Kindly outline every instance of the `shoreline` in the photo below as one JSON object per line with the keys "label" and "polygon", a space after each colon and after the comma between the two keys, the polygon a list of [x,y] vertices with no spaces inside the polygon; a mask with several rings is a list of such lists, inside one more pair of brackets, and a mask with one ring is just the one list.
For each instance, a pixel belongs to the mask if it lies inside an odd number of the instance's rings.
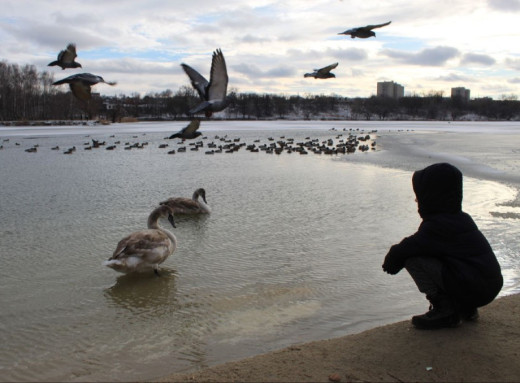
{"label": "shoreline", "polygon": [[340,381],[344,382],[373,381],[398,382],[406,381],[429,382],[520,382],[520,320],[520,293],[495,299],[491,304],[479,309],[480,317],[476,322],[464,322],[458,327],[431,331],[415,330],[409,320],[386,325],[343,337],[290,346],[280,350],[214,366],[190,373],[176,373],[157,379],[158,382],[228,382],[232,381],[251,382],[321,382]]}

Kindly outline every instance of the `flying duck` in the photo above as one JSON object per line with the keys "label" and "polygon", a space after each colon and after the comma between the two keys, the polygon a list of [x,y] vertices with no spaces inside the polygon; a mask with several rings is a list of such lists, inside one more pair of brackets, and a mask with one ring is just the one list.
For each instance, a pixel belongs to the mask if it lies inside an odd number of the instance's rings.
{"label": "flying duck", "polygon": [[170,136],[169,139],[179,138],[186,139],[193,139],[201,135],[202,133],[198,131],[197,131],[200,125],[200,120],[195,119],[188,123],[190,124],[178,132]]}
{"label": "flying duck", "polygon": [[313,77],[316,79],[320,79],[335,78],[336,76],[332,73],[330,73],[330,71],[338,66],[338,63],[335,63],[328,66],[324,67],[320,69],[314,69],[314,72],[305,74],[304,77]]}
{"label": "flying duck", "polygon": [[391,22],[390,20],[389,22],[381,24],[373,25],[369,25],[362,27],[358,27],[346,30],[346,31],[337,34],[344,35],[350,35],[352,39],[356,37],[361,38],[368,38],[373,36],[375,37],[376,36],[375,32],[372,31],[372,29],[379,28],[389,25]]}
{"label": "flying duck", "polygon": [[94,75],[89,73],[81,73],[72,75],[64,79],[55,82],[51,85],[59,85],[63,84],[68,83],[71,90],[75,97],[83,101],[87,101],[91,99],[91,87],[99,83],[105,83],[112,86],[118,84],[115,82],[108,82],[104,80],[101,76]]}
{"label": "flying duck", "polygon": [[69,43],[65,49],[60,51],[58,55],[56,60],[48,64],[48,66],[60,66],[64,70],[67,68],[75,68],[82,67],[82,65],[74,60],[77,56],[76,51],[76,45],[73,43]]}
{"label": "flying duck", "polygon": [[190,79],[192,85],[198,93],[201,99],[201,103],[189,111],[189,114],[196,114],[201,112],[205,112],[206,117],[210,117],[215,112],[224,110],[230,104],[230,99],[227,95],[228,75],[225,60],[221,50],[217,49],[212,56],[212,63],[210,73],[210,78],[209,82],[197,71],[188,65],[183,63],[181,65],[183,69]]}

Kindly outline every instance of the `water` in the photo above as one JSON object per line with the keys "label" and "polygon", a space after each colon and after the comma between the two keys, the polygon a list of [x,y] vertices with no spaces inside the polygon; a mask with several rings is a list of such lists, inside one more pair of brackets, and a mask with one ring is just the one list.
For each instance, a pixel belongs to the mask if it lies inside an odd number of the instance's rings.
{"label": "water", "polygon": [[[459,133],[435,123],[260,122],[202,123],[207,145],[216,135],[269,144],[269,137],[336,139],[343,127],[364,130],[378,129],[378,151],[342,156],[250,153],[243,149],[233,154],[204,155],[205,150],[167,155],[167,151],[180,145],[163,139],[184,123],[125,124],[97,127],[0,128],[0,181],[0,247],[0,381],[75,381],[152,379],[173,372],[194,369],[277,349],[292,344],[344,335],[403,319],[427,308],[406,272],[392,278],[381,271],[382,260],[389,246],[415,231],[419,223],[411,185],[411,170],[448,158],[465,172],[464,209],[471,214],[490,241],[502,265],[506,281],[502,295],[520,291],[518,205],[519,167],[514,145],[519,127],[513,124],[459,124]],[[162,277],[123,275],[102,266],[122,237],[145,227],[148,214],[158,202],[172,196],[190,196],[197,187],[205,187],[212,215],[198,218],[177,217],[174,232],[180,242],[177,251],[161,266]],[[91,138],[120,143],[113,152],[104,149],[83,150]],[[124,150],[124,142],[148,142],[144,149]],[[78,151],[66,156],[64,150],[75,145]],[[23,151],[38,143],[37,154]],[[157,147],[166,141],[170,146],[164,150]],[[59,144],[59,152],[49,149]]]}

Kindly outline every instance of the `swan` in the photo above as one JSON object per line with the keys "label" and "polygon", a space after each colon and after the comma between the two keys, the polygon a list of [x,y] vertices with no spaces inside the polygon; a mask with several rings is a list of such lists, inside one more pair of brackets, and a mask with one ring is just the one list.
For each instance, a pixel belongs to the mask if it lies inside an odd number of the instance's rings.
{"label": "swan", "polygon": [[148,229],[135,232],[120,240],[114,253],[108,260],[103,264],[119,272],[126,273],[137,271],[145,271],[153,269],[155,274],[159,275],[158,270],[159,264],[163,263],[177,248],[177,240],[174,234],[163,228],[159,227],[158,222],[160,218],[167,217],[172,226],[176,228],[173,217],[174,212],[173,209],[166,205],[161,205],[153,210],[148,217]]}
{"label": "swan", "polygon": [[[209,214],[211,211],[210,207],[207,205],[205,188],[198,188],[193,194],[192,198],[180,197],[170,198],[165,201],[160,202],[160,205],[164,206],[168,206],[172,209],[175,214]],[[199,197],[202,197],[202,200],[199,200]]]}

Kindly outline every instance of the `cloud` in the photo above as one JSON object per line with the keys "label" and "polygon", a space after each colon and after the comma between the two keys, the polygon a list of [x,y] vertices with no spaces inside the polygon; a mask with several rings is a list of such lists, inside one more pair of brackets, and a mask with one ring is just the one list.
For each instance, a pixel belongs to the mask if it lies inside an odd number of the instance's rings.
{"label": "cloud", "polygon": [[401,63],[424,66],[442,66],[449,60],[458,56],[461,53],[456,48],[444,46],[439,46],[434,48],[428,48],[416,53],[414,53],[403,51],[387,49],[382,51],[382,54],[397,60]]}
{"label": "cloud", "polygon": [[239,37],[238,40],[239,41],[245,43],[268,43],[272,41],[272,39],[267,37],[263,37],[250,34],[247,34],[247,35]]}
{"label": "cloud", "polygon": [[505,64],[510,68],[511,68],[515,70],[519,70],[520,72],[520,59],[511,59],[509,58],[505,60]]}
{"label": "cloud", "polygon": [[449,73],[449,74],[442,76],[437,77],[436,80],[440,81],[449,82],[471,82],[474,80],[473,79],[467,76],[462,75],[454,73]]}
{"label": "cloud", "polygon": [[520,11],[520,1],[518,0],[488,0],[488,5],[493,9],[501,11],[510,12],[516,12]]}
{"label": "cloud", "polygon": [[496,63],[495,59],[488,55],[482,54],[467,53],[462,57],[461,64],[465,65],[478,64],[488,66],[492,65]]}
{"label": "cloud", "polygon": [[91,47],[99,45],[110,45],[109,40],[86,31],[81,30],[73,25],[45,24],[28,20],[20,20],[16,25],[12,24],[3,25],[2,30],[8,33],[16,39],[23,41],[29,41],[35,44],[42,44],[47,47],[60,47],[59,50],[64,49],[67,42],[75,42],[82,47]]}
{"label": "cloud", "polygon": [[250,79],[259,79],[266,78],[270,79],[274,77],[275,78],[293,77],[296,73],[295,69],[285,65],[283,65],[266,70],[262,70],[261,68],[256,65],[252,64],[239,64],[237,65],[232,65],[231,67],[233,71],[240,73],[244,75]]}
{"label": "cloud", "polygon": [[520,84],[520,77],[516,77],[516,78],[509,79],[508,82],[512,84]]}
{"label": "cloud", "polygon": [[[30,64],[59,76],[65,73],[46,66],[68,42],[76,42],[78,49],[78,59],[84,70],[119,82],[118,87],[99,87],[106,93],[161,91],[161,88],[189,85],[189,81],[178,64],[185,62],[209,78],[212,50],[221,47],[225,54],[232,87],[240,86],[241,90],[253,92],[315,93],[336,92],[362,97],[375,93],[375,81],[379,77],[407,83],[407,90],[447,86],[450,81],[463,83],[471,80],[476,92],[491,96],[483,87],[490,83],[514,89],[513,78],[520,72],[520,58],[511,47],[515,46],[518,33],[516,21],[520,11],[520,0],[451,1],[425,0],[419,2],[366,0],[359,2],[328,0],[274,2],[270,0],[227,0],[221,3],[210,0],[183,1],[179,0],[149,0],[145,2],[118,0],[54,0],[50,2],[23,0],[1,0],[4,11],[0,16],[0,59],[21,65]],[[377,38],[352,39],[336,34],[352,27],[389,21],[393,24],[377,30]],[[302,74],[339,61],[335,81],[304,81]]]}
{"label": "cloud", "polygon": [[358,48],[328,48],[323,51],[314,50],[288,49],[286,52],[290,59],[295,61],[300,60],[303,58],[310,61],[311,60],[314,62],[319,61],[323,61],[324,59],[333,60],[357,61],[361,61],[365,60],[369,57],[367,53],[364,49]]}

